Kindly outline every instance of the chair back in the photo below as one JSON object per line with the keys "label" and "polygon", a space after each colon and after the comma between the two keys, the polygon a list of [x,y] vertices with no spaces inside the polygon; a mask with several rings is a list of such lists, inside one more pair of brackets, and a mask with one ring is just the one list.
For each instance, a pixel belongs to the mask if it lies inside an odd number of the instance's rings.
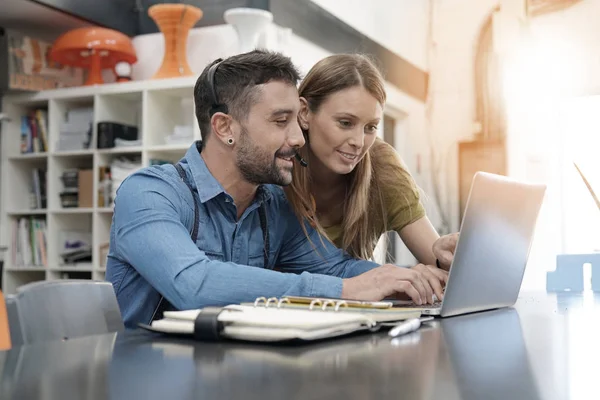
{"label": "chair back", "polygon": [[123,321],[112,284],[108,282],[84,280],[59,280],[35,282],[19,287],[16,294],[8,302],[8,313],[10,325],[16,325],[11,330],[18,344],[27,344],[51,340],[62,340],[79,337],[120,331],[124,329]]}

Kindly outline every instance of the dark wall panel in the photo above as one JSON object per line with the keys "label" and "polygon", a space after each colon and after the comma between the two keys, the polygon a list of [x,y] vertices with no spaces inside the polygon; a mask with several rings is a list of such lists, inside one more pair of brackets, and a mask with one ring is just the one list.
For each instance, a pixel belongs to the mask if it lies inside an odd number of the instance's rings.
{"label": "dark wall panel", "polygon": [[50,7],[96,24],[120,31],[130,36],[137,35],[137,17],[134,6],[135,0],[31,0],[37,3]]}

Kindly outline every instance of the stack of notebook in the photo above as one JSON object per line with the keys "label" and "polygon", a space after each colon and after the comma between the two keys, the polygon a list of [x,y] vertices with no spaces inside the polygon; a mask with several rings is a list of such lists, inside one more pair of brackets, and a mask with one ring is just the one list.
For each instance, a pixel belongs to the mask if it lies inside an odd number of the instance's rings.
{"label": "stack of notebook", "polygon": [[179,311],[166,311],[162,319],[153,321],[150,325],[141,325],[144,329],[170,334],[191,336],[200,340],[216,340],[224,338],[250,341],[271,342],[290,340],[314,340],[334,337],[364,330],[374,331],[387,324],[393,324],[407,319],[420,317],[419,311],[394,308],[392,302],[370,302],[298,297],[284,297],[280,299],[272,298],[259,298],[254,303],[231,305],[224,307],[208,307],[203,309]]}

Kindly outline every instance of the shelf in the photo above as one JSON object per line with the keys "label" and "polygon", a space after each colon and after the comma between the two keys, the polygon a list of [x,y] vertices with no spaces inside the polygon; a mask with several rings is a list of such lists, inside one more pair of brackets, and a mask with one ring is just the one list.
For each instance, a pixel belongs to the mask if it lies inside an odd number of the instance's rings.
{"label": "shelf", "polygon": [[51,99],[65,99],[78,98],[97,95],[118,95],[126,97],[129,94],[139,93],[147,90],[152,91],[157,90],[190,89],[192,94],[197,77],[183,77],[163,79],[152,79],[119,83],[111,83],[99,85],[64,88],[42,91],[32,94],[15,94],[6,96],[8,101],[18,104],[33,105],[41,105]]}
{"label": "shelf", "polygon": [[190,144],[184,144],[162,145],[156,145],[148,147],[148,151],[151,152],[171,152],[176,151],[178,152],[183,151],[187,151],[192,144],[193,143],[188,143]]}
{"label": "shelf", "polygon": [[131,147],[117,147],[113,148],[101,149],[97,150],[98,154],[132,154],[141,153],[143,150],[143,148],[139,146],[133,146]]}
{"label": "shelf", "polygon": [[[104,279],[106,250],[105,246],[110,240],[110,232],[114,211],[113,207],[62,208],[60,194],[65,190],[61,177],[65,171],[76,169],[92,170],[94,201],[96,205],[102,185],[98,180],[101,172],[117,158],[136,156],[147,166],[154,159],[170,162],[179,160],[196,140],[201,139],[193,108],[193,93],[196,77],[177,78],[129,82],[48,90],[32,93],[8,94],[1,98],[3,113],[7,114],[11,122],[3,123],[0,147],[2,151],[1,190],[3,194],[0,212],[3,230],[0,234],[5,243],[12,244],[12,230],[18,217],[38,216],[46,222],[46,255],[48,267],[24,267],[12,265],[14,251],[10,246],[4,257],[2,288],[8,294],[15,293],[18,287],[29,282],[64,279]],[[93,130],[89,149],[59,151],[57,147],[60,129],[68,111],[81,107],[93,109]],[[47,112],[49,153],[20,154],[21,128],[21,117],[36,108],[42,108]],[[114,122],[138,127],[138,138],[143,145],[138,146],[97,149],[98,122]],[[76,265],[64,265],[60,255],[66,240],[76,240],[83,237],[91,241],[93,262]],[[39,169],[46,170],[46,191],[47,209],[28,209],[34,180]],[[193,125],[194,138],[189,143],[167,144],[167,138],[182,126]]]}
{"label": "shelf", "polygon": [[47,211],[46,209],[33,209],[29,210],[17,210],[7,211],[7,215],[10,216],[27,216],[44,215],[48,212]]}
{"label": "shelf", "polygon": [[61,266],[53,268],[49,268],[50,271],[55,272],[92,272],[94,269],[91,264],[86,264],[88,265],[76,266]]}
{"label": "shelf", "polygon": [[31,266],[12,266],[14,267],[9,267],[5,268],[5,271],[12,272],[37,272],[49,270],[48,269],[47,267]]}
{"label": "shelf", "polygon": [[85,208],[87,207],[82,208],[72,207],[74,208],[69,208],[57,209],[51,210],[51,213],[56,214],[83,214],[92,213],[94,209],[90,207],[91,208]]}
{"label": "shelf", "polygon": [[21,154],[14,156],[9,157],[10,162],[11,161],[32,162],[39,161],[43,161],[47,160],[48,157],[48,153],[24,153],[26,154]]}
{"label": "shelf", "polygon": [[91,149],[84,149],[84,150],[62,151],[58,151],[52,152],[52,155],[58,157],[78,157],[93,156],[95,150]]}

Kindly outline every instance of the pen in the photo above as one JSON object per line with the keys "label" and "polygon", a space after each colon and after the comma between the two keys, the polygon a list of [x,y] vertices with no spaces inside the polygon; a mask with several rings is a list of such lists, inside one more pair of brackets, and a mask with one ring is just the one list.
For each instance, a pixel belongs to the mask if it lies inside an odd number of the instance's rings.
{"label": "pen", "polygon": [[[399,323],[395,326],[388,332],[388,336],[395,337],[403,335],[418,330],[420,327],[422,322],[420,318],[412,318]],[[428,318],[423,318],[423,322],[433,319],[432,316]]]}

